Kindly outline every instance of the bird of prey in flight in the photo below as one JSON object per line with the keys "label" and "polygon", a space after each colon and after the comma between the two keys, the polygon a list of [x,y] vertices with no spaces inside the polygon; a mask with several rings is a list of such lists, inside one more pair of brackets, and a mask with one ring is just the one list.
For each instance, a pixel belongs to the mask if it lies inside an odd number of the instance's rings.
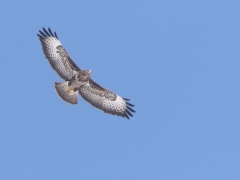
{"label": "bird of prey in flight", "polygon": [[78,104],[78,93],[84,99],[92,105],[97,108],[107,113],[120,116],[129,119],[129,116],[134,116],[131,114],[136,112],[132,108],[133,104],[129,103],[129,99],[120,96],[114,93],[109,90],[102,87],[98,84],[92,80],[90,76],[92,72],[91,70],[83,70],[79,68],[71,58],[59,40],[56,32],[53,33],[49,27],[47,31],[44,27],[43,30],[39,30],[39,34],[37,34],[42,45],[43,51],[51,66],[65,82],[55,82],[55,88],[58,95],[65,101],[71,104]]}

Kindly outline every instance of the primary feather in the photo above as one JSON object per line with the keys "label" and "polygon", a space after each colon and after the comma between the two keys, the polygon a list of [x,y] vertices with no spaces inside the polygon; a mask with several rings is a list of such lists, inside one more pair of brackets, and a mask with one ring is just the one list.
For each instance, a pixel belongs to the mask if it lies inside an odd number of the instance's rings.
{"label": "primary feather", "polygon": [[43,32],[40,30],[38,35],[41,42],[43,51],[45,55],[53,69],[57,72],[59,76],[65,80],[70,80],[72,76],[76,74],[80,69],[71,59],[69,55],[58,39],[57,36],[57,34],[54,35],[50,29],[49,27],[48,31],[49,29],[49,33],[45,28],[43,28]]}

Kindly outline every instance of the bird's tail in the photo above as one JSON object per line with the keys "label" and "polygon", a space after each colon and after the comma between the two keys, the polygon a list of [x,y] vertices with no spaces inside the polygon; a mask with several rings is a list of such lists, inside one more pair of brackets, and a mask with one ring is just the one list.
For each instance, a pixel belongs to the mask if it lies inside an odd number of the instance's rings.
{"label": "bird's tail", "polygon": [[75,91],[75,92],[71,89],[69,88],[68,83],[70,81],[67,81],[62,83],[56,82],[55,83],[55,88],[58,95],[65,101],[71,104],[77,104],[78,102],[78,91]]}

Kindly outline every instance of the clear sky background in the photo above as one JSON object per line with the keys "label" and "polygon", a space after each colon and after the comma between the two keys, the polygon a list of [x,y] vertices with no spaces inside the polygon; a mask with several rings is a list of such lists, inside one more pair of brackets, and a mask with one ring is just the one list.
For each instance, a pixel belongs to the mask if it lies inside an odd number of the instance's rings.
{"label": "clear sky background", "polygon": [[[41,180],[80,180],[103,180],[107,179],[122,180],[214,180],[240,180],[240,78],[240,0],[234,0],[200,0],[164,1],[158,0],[96,1],[62,1],[36,0],[8,1],[1,1],[0,12],[1,57],[0,64],[1,69],[0,118],[0,180],[24,180],[28,179]],[[59,38],[72,58],[80,68],[93,70],[92,78],[102,86],[126,98],[130,98],[137,112],[131,120],[106,114],[90,105],[79,96],[79,104],[74,106],[66,103],[59,98],[54,89],[54,83],[63,81],[52,69],[43,54],[37,34],[42,27],[48,27],[57,32]]]}

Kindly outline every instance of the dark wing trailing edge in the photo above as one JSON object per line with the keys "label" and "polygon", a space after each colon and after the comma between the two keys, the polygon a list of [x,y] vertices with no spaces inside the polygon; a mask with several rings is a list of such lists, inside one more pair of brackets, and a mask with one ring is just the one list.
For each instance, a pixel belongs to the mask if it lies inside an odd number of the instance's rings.
{"label": "dark wing trailing edge", "polygon": [[48,32],[44,27],[43,30],[39,30],[39,34],[37,34],[41,42],[43,51],[45,55],[53,69],[57,72],[60,77],[67,81],[71,79],[77,72],[81,70],[73,61],[61,43],[58,39],[56,32],[53,33],[50,28],[48,28]]}
{"label": "dark wing trailing edge", "polygon": [[127,99],[123,98],[104,88],[99,85],[91,79],[90,78],[89,83],[88,83],[84,85],[79,88],[79,94],[88,102],[95,107],[107,113],[124,117],[128,119],[129,119],[129,116],[133,117],[132,113],[134,113],[137,112],[130,107],[134,107],[134,105],[129,103],[130,102],[125,102],[130,99]]}

